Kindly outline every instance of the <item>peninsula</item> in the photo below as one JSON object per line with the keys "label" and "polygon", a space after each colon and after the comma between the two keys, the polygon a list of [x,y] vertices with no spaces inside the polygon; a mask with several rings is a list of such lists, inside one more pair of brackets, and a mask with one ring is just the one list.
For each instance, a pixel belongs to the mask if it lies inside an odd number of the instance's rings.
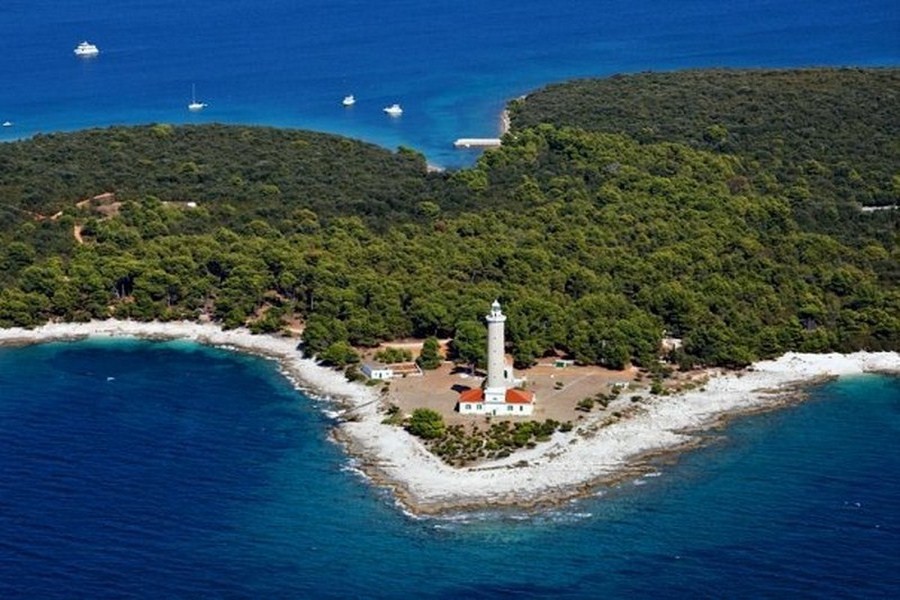
{"label": "peninsula", "polygon": [[470,468],[452,468],[428,451],[421,441],[401,429],[384,423],[386,399],[370,386],[349,382],[339,373],[300,355],[295,337],[255,335],[244,329],[224,330],[215,325],[186,322],[136,322],[108,320],[85,323],[49,324],[33,329],[8,328],[0,330],[0,346],[102,336],[153,339],[184,339],[248,352],[275,359],[298,388],[317,397],[332,400],[342,417],[335,422],[334,436],[348,447],[356,466],[376,484],[390,488],[403,508],[415,514],[433,514],[479,507],[538,507],[595,492],[600,485],[631,478],[655,468],[651,459],[662,454],[686,450],[709,440],[707,435],[697,435],[736,415],[769,410],[797,400],[802,385],[832,377],[870,372],[900,373],[900,354],[895,352],[812,355],[789,353],[776,360],[759,362],[741,372],[710,372],[704,387],[669,396],[649,397],[611,422],[608,412],[589,417],[568,433],[556,432],[548,443]]}

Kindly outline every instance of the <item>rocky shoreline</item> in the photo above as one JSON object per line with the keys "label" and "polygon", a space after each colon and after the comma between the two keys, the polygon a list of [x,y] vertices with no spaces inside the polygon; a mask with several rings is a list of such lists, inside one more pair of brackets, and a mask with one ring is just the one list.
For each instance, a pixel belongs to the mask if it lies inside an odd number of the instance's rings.
{"label": "rocky shoreline", "polygon": [[598,486],[636,477],[652,469],[651,460],[699,446],[709,439],[708,433],[736,416],[775,409],[802,398],[802,387],[826,378],[872,372],[900,373],[900,354],[893,352],[814,355],[789,353],[773,361],[762,361],[739,373],[713,373],[704,387],[670,396],[650,397],[626,418],[600,426],[600,415],[581,422],[570,432],[553,434],[550,441],[490,463],[464,468],[451,467],[429,452],[420,441],[396,426],[382,424],[381,400],[373,388],[347,381],[342,374],[302,357],[296,338],[252,334],[245,329],[223,330],[214,324],[185,322],[149,323],[110,320],[85,323],[53,323],[29,330],[16,328],[0,330],[0,344],[5,346],[94,337],[133,337],[149,339],[183,339],[214,346],[228,347],[278,360],[286,376],[301,390],[317,398],[333,401],[352,411],[352,418],[340,420],[333,435],[356,460],[358,468],[376,485],[389,488],[403,509],[418,515],[494,507],[540,508],[594,492]]}

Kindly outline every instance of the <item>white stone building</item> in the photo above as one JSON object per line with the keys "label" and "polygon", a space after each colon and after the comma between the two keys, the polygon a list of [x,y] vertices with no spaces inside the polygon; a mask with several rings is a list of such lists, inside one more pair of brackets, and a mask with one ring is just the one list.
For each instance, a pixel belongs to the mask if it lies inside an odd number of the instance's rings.
{"label": "white stone building", "polygon": [[389,365],[381,365],[369,363],[364,363],[361,367],[362,374],[371,379],[382,380],[390,379],[394,377],[394,371]]}
{"label": "white stone building", "polygon": [[383,364],[371,363],[363,363],[361,367],[362,373],[370,379],[381,380],[386,380],[400,377],[415,376],[422,376],[423,372],[415,362],[406,362],[402,363]]}

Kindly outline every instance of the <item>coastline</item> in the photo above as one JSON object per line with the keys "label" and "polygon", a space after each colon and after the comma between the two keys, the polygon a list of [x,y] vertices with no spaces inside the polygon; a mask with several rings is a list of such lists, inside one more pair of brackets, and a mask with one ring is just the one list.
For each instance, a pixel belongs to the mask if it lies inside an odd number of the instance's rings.
{"label": "coastline", "polygon": [[81,323],[51,323],[32,329],[14,328],[0,329],[0,347],[60,341],[78,341],[93,337],[110,338],[122,337],[152,340],[187,340],[211,346],[226,348],[253,354],[278,361],[283,373],[297,388],[318,398],[349,406],[355,406],[375,399],[374,392],[370,388],[348,382],[342,373],[317,365],[315,360],[304,358],[297,348],[298,338],[269,335],[256,335],[244,328],[225,330],[215,324],[183,321],[161,322],[147,322],[106,320]]}
{"label": "coastline", "polygon": [[622,418],[611,419],[608,412],[590,414],[569,433],[555,432],[550,441],[496,461],[467,468],[449,467],[401,428],[382,424],[379,395],[372,387],[346,381],[342,373],[317,365],[313,360],[301,357],[296,338],[252,334],[245,329],[223,330],[215,324],[186,322],[148,323],[109,320],[84,323],[52,323],[33,329],[0,329],[0,346],[84,339],[90,337],[133,337],[149,339],[185,339],[208,345],[232,348],[278,360],[286,376],[301,390],[319,398],[337,402],[353,416],[335,427],[334,436],[354,458],[357,466],[376,485],[389,488],[402,508],[420,516],[476,508],[511,506],[525,508],[549,505],[594,492],[596,486],[632,478],[648,469],[647,460],[701,445],[709,436],[701,434],[738,415],[771,410],[798,400],[802,387],[827,378],[871,372],[900,373],[900,353],[894,352],[813,355],[789,353],[775,360],[757,362],[748,370],[731,373],[714,372],[703,388],[668,396],[645,396],[641,402],[627,407]]}

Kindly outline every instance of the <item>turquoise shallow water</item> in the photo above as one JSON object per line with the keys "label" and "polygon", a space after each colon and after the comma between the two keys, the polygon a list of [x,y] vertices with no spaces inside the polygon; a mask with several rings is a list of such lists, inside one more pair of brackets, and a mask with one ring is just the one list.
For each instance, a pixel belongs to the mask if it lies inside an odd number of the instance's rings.
{"label": "turquoise shallow water", "polygon": [[[433,164],[450,167],[470,165],[478,152],[454,150],[451,143],[458,137],[490,137],[498,133],[500,112],[506,101],[546,84],[570,78],[628,72],[703,67],[781,67],[823,65],[900,65],[900,5],[892,0],[778,0],[737,1],[684,0],[675,4],[661,0],[571,0],[557,4],[539,0],[439,0],[425,4],[411,0],[296,0],[189,2],[170,0],[114,0],[98,3],[70,0],[5,0],[0,6],[0,38],[5,42],[0,64],[0,122],[10,120],[14,126],[0,129],[0,141],[46,132],[116,124],[206,122],[247,123],[321,130],[368,140],[392,149],[402,144],[423,152]],[[97,59],[76,59],[71,50],[84,38],[102,49]],[[209,108],[197,114],[187,112],[192,83]],[[406,110],[400,119],[387,118],[381,108],[398,101]],[[359,99],[352,109],[343,109],[339,101],[351,92]]]}
{"label": "turquoise shallow water", "polygon": [[709,446],[658,466],[657,473],[537,515],[492,510],[417,521],[402,514],[386,492],[365,484],[327,434],[331,424],[318,403],[293,390],[271,361],[191,344],[111,340],[0,349],[0,579],[0,597],[533,597],[591,598],[600,596],[727,597],[890,597],[900,591],[894,560],[900,553],[900,458],[893,450],[900,427],[900,379],[882,376],[853,377],[815,388],[809,401],[785,410],[738,420]]}

